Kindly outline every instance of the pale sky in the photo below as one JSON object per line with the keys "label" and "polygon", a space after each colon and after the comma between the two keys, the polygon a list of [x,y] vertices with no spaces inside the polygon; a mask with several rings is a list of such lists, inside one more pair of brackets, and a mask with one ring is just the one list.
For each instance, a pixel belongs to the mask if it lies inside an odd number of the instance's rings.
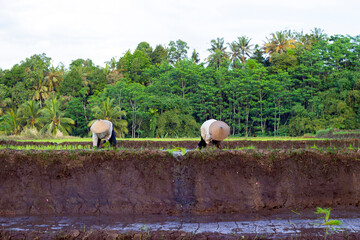
{"label": "pale sky", "polygon": [[273,32],[284,30],[295,30],[310,33],[315,27],[323,29],[326,34],[331,35],[338,34],[355,36],[360,34],[360,0],[303,0],[299,1],[283,0],[145,0],[28,0],[0,0],[0,68],[5,70],[33,55],[44,53],[52,59],[52,65],[57,66],[61,61],[67,69],[71,62],[79,58],[90,59],[97,65],[104,67],[106,62],[113,57],[117,60],[128,50],[134,51],[138,44],[143,41],[148,42],[154,49],[158,43],[166,47],[170,41],[182,40],[186,42],[190,48],[188,52],[189,57],[194,48],[199,53],[202,62],[209,54],[208,50],[212,39],[224,38],[225,43],[229,43],[244,35],[252,39],[250,43],[262,45],[266,39]]}

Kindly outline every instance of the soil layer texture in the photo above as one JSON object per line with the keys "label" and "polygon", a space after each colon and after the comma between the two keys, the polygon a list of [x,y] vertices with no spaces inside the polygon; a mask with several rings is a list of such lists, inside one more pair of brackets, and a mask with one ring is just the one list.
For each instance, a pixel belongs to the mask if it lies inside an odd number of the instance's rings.
{"label": "soil layer texture", "polygon": [[[321,151],[313,149],[299,149],[288,152],[274,149],[265,151],[246,150],[211,150],[191,151],[176,157],[167,151],[144,149],[97,151],[74,150],[70,151],[11,150],[4,149],[0,151],[0,217],[17,216],[99,216],[103,215],[140,216],[160,215],[169,216],[221,214],[259,214],[265,216],[288,211],[314,210],[317,206],[338,209],[352,209],[359,212],[360,196],[360,153],[354,150],[342,151]],[[74,232],[51,233],[15,232],[3,229],[0,236],[13,239],[32,239],[33,233],[46,238],[82,239],[88,235],[90,239],[113,239],[120,237],[112,231],[103,229],[88,232],[79,229]],[[123,239],[159,239],[160,234],[167,239],[245,239],[261,239],[254,235],[222,236],[216,233],[204,233],[196,235],[179,231],[159,231],[146,233],[132,232],[122,235]],[[326,239],[358,239],[356,233],[340,233]],[[323,239],[309,233],[308,238],[303,234],[301,239]]]}
{"label": "soil layer texture", "polygon": [[192,151],[176,158],[168,152],[152,150],[104,151],[38,151],[0,150],[0,215],[75,214],[120,214],[124,215],[163,214],[169,215],[188,214],[212,214],[261,212],[285,209],[302,209],[320,207],[360,206],[360,152],[337,153],[299,150],[289,153],[276,151],[264,153],[253,151]]}

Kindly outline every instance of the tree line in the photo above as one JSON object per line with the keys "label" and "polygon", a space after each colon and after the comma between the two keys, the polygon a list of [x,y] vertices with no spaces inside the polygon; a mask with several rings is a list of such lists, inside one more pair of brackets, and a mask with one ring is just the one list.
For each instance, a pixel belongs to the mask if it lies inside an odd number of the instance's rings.
{"label": "tree line", "polygon": [[76,59],[66,69],[63,65],[51,66],[51,58],[43,54],[34,55],[5,70],[0,69],[0,131],[9,134],[20,134],[29,131],[40,134],[70,134],[76,136],[88,136],[91,122],[99,118],[113,121],[118,135],[124,137],[193,137],[199,135],[199,127],[205,120],[213,118],[227,122],[231,129],[231,134],[237,136],[297,136],[327,128],[356,129],[360,127],[360,36],[338,35],[328,36],[323,30],[315,28],[309,33],[286,30],[273,33],[265,40],[262,46],[252,44],[251,38],[244,36],[239,37],[234,41],[227,43],[221,38],[210,40],[209,54],[202,62],[196,50],[189,51],[190,47],[182,40],[172,41],[166,46],[158,45],[154,48],[146,42],[141,42],[133,52],[129,50],[119,59],[112,58],[104,67],[95,66],[91,59]]}

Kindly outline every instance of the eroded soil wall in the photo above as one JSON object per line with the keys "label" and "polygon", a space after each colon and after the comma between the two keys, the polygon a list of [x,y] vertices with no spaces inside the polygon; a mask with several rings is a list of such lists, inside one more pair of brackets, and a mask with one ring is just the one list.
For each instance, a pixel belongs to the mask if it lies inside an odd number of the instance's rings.
{"label": "eroded soil wall", "polygon": [[254,151],[199,151],[189,152],[178,160],[167,152],[150,150],[108,151],[30,151],[0,150],[0,215],[75,214],[85,215],[100,214],[162,214],[173,215],[187,213],[201,214],[218,213],[249,213],[269,211],[281,209],[304,209],[318,207],[358,207],[360,200],[360,153],[325,153],[317,151],[296,151],[289,153],[275,152],[261,153]]}

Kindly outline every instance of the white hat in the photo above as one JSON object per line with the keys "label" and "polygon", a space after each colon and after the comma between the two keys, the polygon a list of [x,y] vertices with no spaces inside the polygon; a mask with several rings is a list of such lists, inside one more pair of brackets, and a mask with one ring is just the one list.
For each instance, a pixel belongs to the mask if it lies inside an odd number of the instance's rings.
{"label": "white hat", "polygon": [[102,133],[108,131],[111,127],[111,123],[107,121],[102,120],[98,119],[100,120],[96,120],[92,125],[90,129],[92,132],[97,133]]}
{"label": "white hat", "polygon": [[216,121],[212,123],[211,124],[209,128],[209,132],[212,140],[218,141],[222,141],[223,140],[230,135],[230,128],[225,122],[221,121]]}

